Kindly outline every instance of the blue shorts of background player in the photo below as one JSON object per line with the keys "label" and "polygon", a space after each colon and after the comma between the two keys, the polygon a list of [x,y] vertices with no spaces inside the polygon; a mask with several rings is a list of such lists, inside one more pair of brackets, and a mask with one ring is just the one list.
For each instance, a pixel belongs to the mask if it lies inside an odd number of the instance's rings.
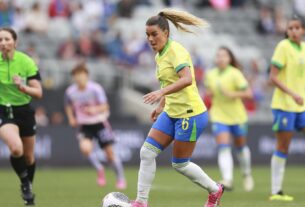
{"label": "blue shorts of background player", "polygon": [[193,116],[188,118],[170,118],[166,112],[162,112],[154,123],[152,127],[153,128],[158,130],[174,138],[175,140],[189,142],[195,142],[200,136],[208,124],[208,112],[204,112],[198,115]]}
{"label": "blue shorts of background player", "polygon": [[297,131],[301,130],[305,128],[305,112],[289,112],[281,110],[275,109],[273,109],[272,112],[274,117],[272,130],[276,132],[284,131],[288,132],[297,130]]}
{"label": "blue shorts of background player", "polygon": [[247,123],[232,125],[228,125],[217,122],[213,122],[215,123],[212,123],[212,129],[214,136],[217,136],[222,133],[228,133],[232,135],[234,136],[232,137],[244,137],[247,135],[248,129],[248,125]]}

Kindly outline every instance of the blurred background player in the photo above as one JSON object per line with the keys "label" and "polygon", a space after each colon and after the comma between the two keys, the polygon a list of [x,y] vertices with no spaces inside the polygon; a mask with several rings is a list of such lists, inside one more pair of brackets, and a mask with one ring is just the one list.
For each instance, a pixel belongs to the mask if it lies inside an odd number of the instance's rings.
{"label": "blurred background player", "polygon": [[244,190],[249,191],[253,190],[254,184],[251,172],[251,157],[250,150],[246,143],[247,127],[247,113],[242,101],[242,99],[248,99],[252,98],[252,93],[247,81],[241,71],[240,65],[231,50],[226,47],[220,47],[216,55],[216,65],[217,67],[208,72],[205,82],[207,89],[207,95],[212,98],[212,105],[210,109],[210,113],[212,124],[212,130],[216,138],[218,146],[218,163],[222,178],[221,183],[229,190],[233,188],[233,159],[231,151],[231,135],[234,139],[233,142],[237,150],[237,157],[239,161],[243,177],[244,177]]}
{"label": "blurred background player", "polygon": [[305,44],[302,40],[304,35],[304,23],[297,17],[295,17],[289,21],[287,27],[287,38],[281,41],[277,46],[273,54],[270,75],[270,80],[275,86],[271,106],[274,117],[273,130],[275,133],[277,141],[276,146],[276,150],[273,155],[271,161],[271,193],[270,200],[275,200],[292,201],[294,197],[283,194],[282,186],[289,147],[294,130],[299,130],[305,133],[305,107],[304,103],[305,93]]}
{"label": "blurred background player", "polygon": [[71,74],[75,83],[67,88],[65,96],[65,108],[69,123],[73,127],[78,128],[78,134],[79,146],[83,155],[87,157],[98,172],[98,177],[97,181],[98,185],[103,186],[106,184],[104,169],[94,149],[94,141],[96,141],[101,149],[105,152],[107,159],[112,165],[115,171],[117,178],[116,188],[121,189],[126,189],[126,184],[123,167],[121,161],[117,155],[116,157],[112,146],[114,142],[114,137],[108,118],[110,114],[110,110],[104,90],[98,83],[89,80],[89,72],[85,64],[79,64],[72,70]]}
{"label": "blurred background player", "polygon": [[182,25],[207,26],[206,22],[186,12],[169,9],[165,9],[157,15],[150,17],[146,23],[146,29],[147,39],[153,50],[157,53],[155,57],[157,66],[156,73],[158,80],[160,81],[161,89],[149,93],[144,96],[144,103],[149,104],[159,103],[158,107],[151,113],[151,118],[154,123],[141,149],[140,154],[141,162],[138,177],[138,188],[136,201],[131,205],[134,207],[144,207],[148,206],[148,199],[151,186],[155,176],[156,166],[156,157],[173,142],[172,165],[175,170],[188,178],[195,183],[209,192],[208,200],[204,207],[213,207],[218,205],[224,190],[223,186],[215,182],[197,165],[190,161],[197,139],[201,134],[205,128],[208,122],[208,114],[205,106],[198,92],[194,75],[194,70],[191,58],[188,52],[181,44],[169,38],[170,34],[169,21],[173,23],[177,29],[186,32],[191,32]]}
{"label": "blurred background player", "polygon": [[35,169],[35,165],[34,148],[35,142],[36,126],[34,114],[34,110],[29,105],[33,97],[38,98],[42,98],[42,88],[40,82],[40,77],[38,69],[33,60],[25,54],[16,50],[17,38],[16,32],[10,28],[0,28],[0,48],[1,52],[0,57],[0,138],[8,147],[10,151],[10,161],[13,168],[20,179],[21,183],[21,189],[22,195],[25,205],[34,205],[34,200],[35,196],[32,192],[32,184],[34,179]]}

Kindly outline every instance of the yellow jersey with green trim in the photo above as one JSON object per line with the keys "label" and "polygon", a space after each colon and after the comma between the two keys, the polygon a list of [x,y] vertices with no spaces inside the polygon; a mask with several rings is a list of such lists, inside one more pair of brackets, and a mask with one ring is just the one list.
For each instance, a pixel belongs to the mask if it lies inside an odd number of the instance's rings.
{"label": "yellow jersey with green trim", "polygon": [[228,67],[222,70],[215,68],[209,71],[206,76],[204,83],[207,89],[211,91],[213,95],[212,98],[212,105],[210,111],[211,122],[218,122],[224,124],[231,125],[242,124],[246,122],[248,118],[246,110],[242,101],[240,98],[230,98],[224,95],[222,91],[225,90],[229,92],[244,90],[248,88],[248,83],[244,76],[240,70],[232,66],[228,66]]}
{"label": "yellow jersey with green trim", "polygon": [[192,84],[176,92],[165,96],[165,106],[164,110],[170,117],[175,118],[186,118],[197,115],[206,111],[206,108],[199,94],[196,84],[193,65],[190,55],[186,49],[182,45],[175,41],[169,39],[162,51],[156,54],[155,58],[157,67],[156,72],[157,79],[158,79],[162,88],[163,88],[176,82],[179,80],[178,72],[185,67],[188,66],[190,69],[192,77]]}
{"label": "yellow jersey with green trim", "polygon": [[[272,58],[271,63],[279,69],[278,78],[285,85],[291,90],[305,99],[305,43],[303,42],[299,45],[288,39],[283,40],[277,45]],[[305,111],[305,105],[301,106],[295,103],[292,97],[282,91],[276,87],[274,91],[271,106],[272,109],[277,109],[290,112],[301,112]]]}

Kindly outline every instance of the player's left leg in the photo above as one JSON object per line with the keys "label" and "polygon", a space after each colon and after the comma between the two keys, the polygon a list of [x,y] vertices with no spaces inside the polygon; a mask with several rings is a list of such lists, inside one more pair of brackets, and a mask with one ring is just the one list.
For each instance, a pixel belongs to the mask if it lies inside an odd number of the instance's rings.
{"label": "player's left leg", "polygon": [[290,196],[283,193],[282,185],[283,183],[285,172],[286,163],[288,155],[288,151],[294,131],[296,127],[297,113],[284,111],[280,110],[273,110],[274,120],[273,128],[271,128],[275,131],[276,141],[276,150],[273,154],[271,161],[271,194],[272,194],[269,198],[272,202],[273,200],[288,201],[292,201],[294,198]]}
{"label": "player's left leg", "polygon": [[127,186],[126,179],[125,181],[124,169],[121,160],[118,156],[115,155],[112,144],[109,144],[105,146],[104,149],[107,159],[111,164],[116,174],[117,179],[116,186],[117,189],[125,189]]}
{"label": "player's left leg", "polygon": [[245,191],[252,191],[254,187],[254,181],[252,176],[251,163],[251,153],[249,148],[247,144],[246,136],[247,132],[247,124],[242,124],[238,125],[231,126],[232,130],[232,134],[234,135],[234,144],[237,149],[237,156],[240,166],[243,177],[243,182]]}
{"label": "player's left leg", "polygon": [[254,187],[254,181],[252,176],[251,163],[251,153],[249,148],[247,144],[246,143],[246,138],[243,136],[239,136],[241,137],[236,137],[234,140],[234,144],[237,149],[237,153],[236,153],[239,163],[243,178],[243,183],[245,191],[252,191]]}
{"label": "player's left leg", "polygon": [[173,148],[173,152],[172,165],[175,170],[183,175],[187,177],[193,182],[205,189],[209,192],[209,198],[204,207],[212,207],[218,205],[223,192],[223,186],[218,184],[209,177],[199,166],[192,162],[190,160],[198,138],[201,134],[206,126],[208,121],[208,116],[206,112],[196,116],[180,120],[175,123],[176,132],[175,135],[175,139]]}
{"label": "player's left leg", "polygon": [[31,183],[33,183],[35,174],[36,166],[34,152],[35,144],[35,140],[36,140],[35,136],[29,136],[25,137],[22,137],[23,148],[24,152],[24,157],[26,162],[28,174],[28,178],[30,179]]}

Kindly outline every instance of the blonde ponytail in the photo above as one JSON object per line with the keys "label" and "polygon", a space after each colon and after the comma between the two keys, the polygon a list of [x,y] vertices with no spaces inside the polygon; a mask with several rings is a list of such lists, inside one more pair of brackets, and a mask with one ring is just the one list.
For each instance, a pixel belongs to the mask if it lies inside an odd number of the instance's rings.
{"label": "blonde ponytail", "polygon": [[163,9],[158,15],[172,22],[177,29],[184,32],[192,33],[194,32],[190,30],[183,25],[199,27],[204,28],[209,27],[209,23],[206,21],[191,14],[187,12],[173,9],[165,8],[167,9]]}

